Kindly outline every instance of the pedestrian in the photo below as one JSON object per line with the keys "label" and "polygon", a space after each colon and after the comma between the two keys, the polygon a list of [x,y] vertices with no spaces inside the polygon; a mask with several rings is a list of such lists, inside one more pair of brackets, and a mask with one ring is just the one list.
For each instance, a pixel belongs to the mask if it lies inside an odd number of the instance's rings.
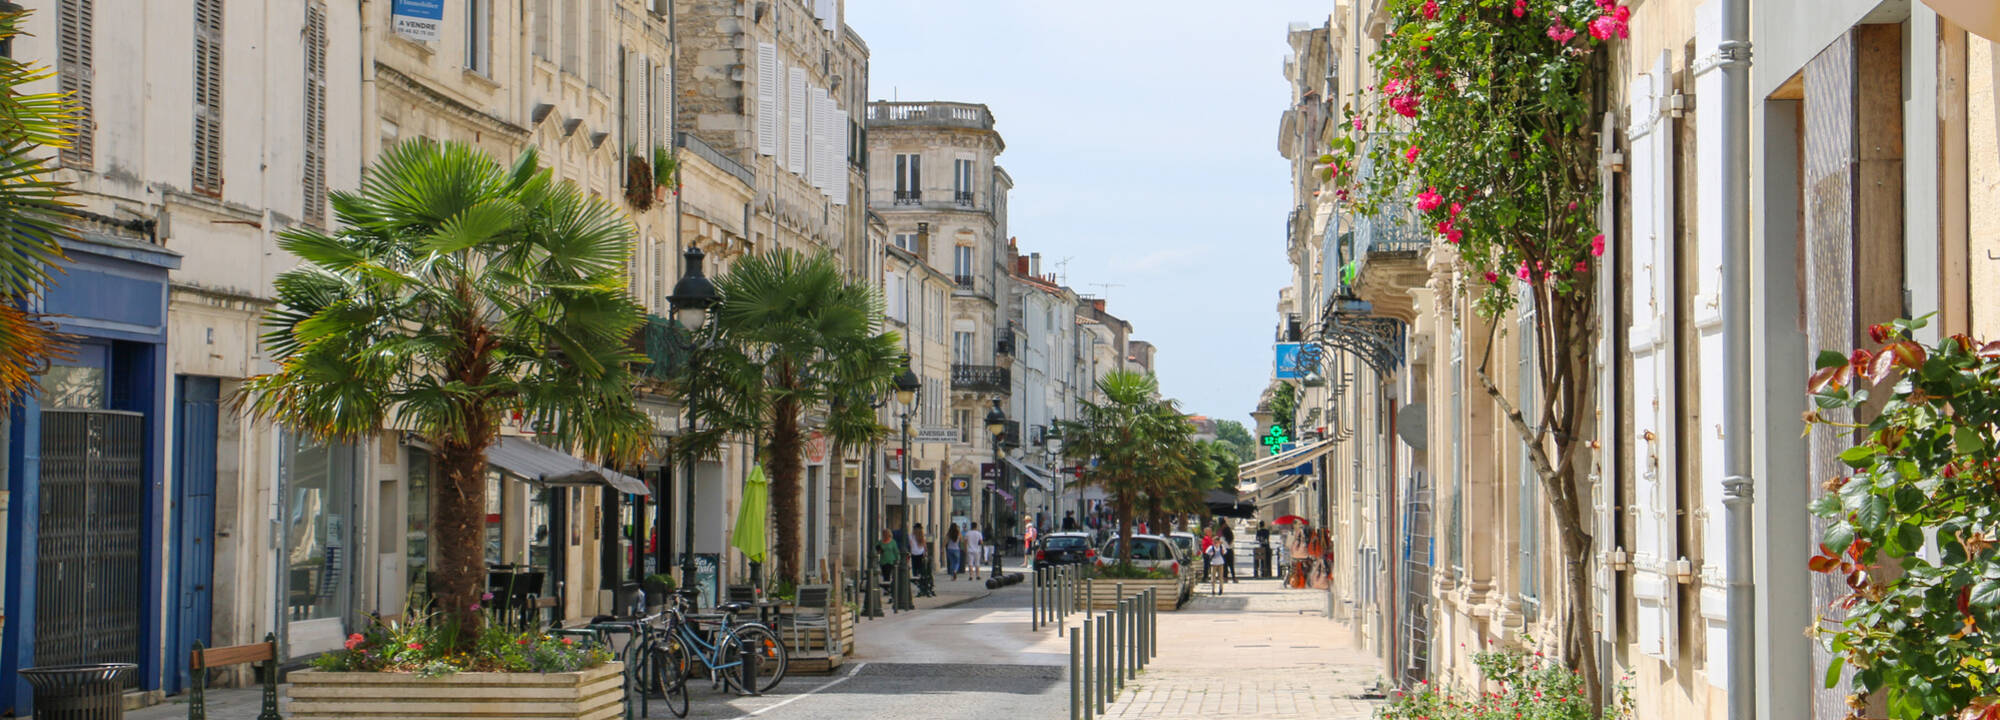
{"label": "pedestrian", "polygon": [[1235,548],[1234,533],[1230,523],[1226,521],[1219,521],[1220,527],[1219,534],[1223,542],[1225,555],[1224,564],[1224,572],[1229,582],[1237,582],[1235,566]]}
{"label": "pedestrian", "polygon": [[978,522],[973,522],[965,537],[967,552],[967,567],[971,579],[979,581],[982,564],[984,560],[984,534],[980,531]]}
{"label": "pedestrian", "polygon": [[1067,510],[1062,520],[1061,529],[1066,532],[1073,532],[1078,530],[1078,525],[1073,510]]}
{"label": "pedestrian", "polygon": [[878,562],[883,584],[893,582],[894,576],[894,570],[901,557],[900,548],[894,539],[894,535],[889,529],[884,529],[877,544]]}
{"label": "pedestrian", "polygon": [[1256,550],[1254,576],[1259,578],[1266,577],[1271,574],[1271,559],[1270,532],[1263,521],[1259,521],[1255,535],[1257,545]]}
{"label": "pedestrian", "polygon": [[961,534],[957,523],[949,523],[945,539],[945,548],[947,563],[947,569],[951,579],[955,581],[960,571],[963,557],[963,551]]}
{"label": "pedestrian", "polygon": [[1221,591],[1221,565],[1223,557],[1221,548],[1222,544],[1213,527],[1204,528],[1204,532],[1201,543],[1203,562],[1203,577],[1212,585],[1214,593],[1219,595]]}
{"label": "pedestrian", "polygon": [[914,525],[911,540],[910,559],[913,575],[916,579],[918,596],[935,596],[934,583],[931,572],[928,542],[922,524]]}

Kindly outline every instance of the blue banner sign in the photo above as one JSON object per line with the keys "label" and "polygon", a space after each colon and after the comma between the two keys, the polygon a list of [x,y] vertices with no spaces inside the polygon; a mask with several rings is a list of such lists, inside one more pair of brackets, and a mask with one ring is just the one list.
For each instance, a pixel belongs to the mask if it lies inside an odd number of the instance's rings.
{"label": "blue banner sign", "polygon": [[392,9],[392,27],[394,31],[410,39],[425,42],[434,42],[440,39],[442,22],[444,17],[444,0],[393,0]]}
{"label": "blue banner sign", "polygon": [[1279,343],[1274,345],[1275,351],[1275,378],[1280,379],[1299,379],[1303,377],[1304,369],[1302,363],[1304,356],[1303,343]]}

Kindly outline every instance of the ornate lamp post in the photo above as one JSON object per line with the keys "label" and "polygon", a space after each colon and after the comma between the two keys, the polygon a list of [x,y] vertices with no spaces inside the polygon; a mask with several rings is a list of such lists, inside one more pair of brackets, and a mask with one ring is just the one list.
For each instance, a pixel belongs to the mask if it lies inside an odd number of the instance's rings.
{"label": "ornate lamp post", "polygon": [[[691,246],[683,252],[683,274],[668,297],[674,322],[690,335],[689,382],[683,393],[687,414],[686,426],[681,433],[684,438],[696,428],[696,387],[693,381],[696,353],[704,344],[694,339],[707,325],[710,311],[719,301],[720,295],[713,283],[704,276],[702,268],[704,254],[699,248]],[[683,540],[681,587],[686,591],[696,588],[696,568],[694,550],[694,459],[691,453],[684,458],[684,471],[682,477],[682,518]]]}
{"label": "ornate lamp post", "polygon": [[[1006,427],[1007,418],[1001,408],[1000,400],[996,398],[992,402],[991,408],[985,417],[985,427],[992,437],[994,464],[997,473],[1004,479],[1005,473],[1002,454],[1002,442]],[[999,484],[996,479],[995,483],[989,486],[990,495],[988,505],[988,529],[994,539],[995,548],[993,562],[992,577],[996,578],[1002,573],[1002,561],[1000,556],[1003,545],[997,527],[998,512]]]}
{"label": "ornate lamp post", "polygon": [[1062,459],[1063,438],[1057,425],[1052,424],[1044,435],[1044,444],[1049,457],[1048,466],[1053,476],[1053,486],[1054,499],[1050,502],[1049,519],[1056,529],[1060,530],[1060,519],[1054,515],[1054,511],[1060,509],[1063,490],[1062,472],[1059,466]]}
{"label": "ornate lamp post", "polygon": [[[911,368],[907,354],[904,360],[904,370],[894,379],[896,397],[902,408],[900,415],[902,441],[901,460],[902,479],[901,514],[906,536],[913,547],[914,538],[909,507],[909,487],[913,480],[913,474],[910,451],[910,420],[920,401],[917,391],[921,388],[921,383]],[[897,570],[896,607],[900,610],[914,610],[910,581],[913,559],[906,548]]]}

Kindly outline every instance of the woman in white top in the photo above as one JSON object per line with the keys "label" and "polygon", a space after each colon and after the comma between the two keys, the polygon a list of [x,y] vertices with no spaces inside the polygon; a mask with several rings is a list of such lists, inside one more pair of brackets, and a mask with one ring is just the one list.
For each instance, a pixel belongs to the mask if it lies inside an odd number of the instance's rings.
{"label": "woman in white top", "polygon": [[973,522],[969,532],[965,535],[967,548],[967,563],[971,579],[976,580],[980,579],[980,573],[985,551],[983,543],[984,535],[979,529],[978,523]]}

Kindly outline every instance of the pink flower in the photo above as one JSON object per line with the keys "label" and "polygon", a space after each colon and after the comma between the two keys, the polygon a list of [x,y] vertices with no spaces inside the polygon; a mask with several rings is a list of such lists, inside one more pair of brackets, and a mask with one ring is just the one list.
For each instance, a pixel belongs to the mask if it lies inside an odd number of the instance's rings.
{"label": "pink flower", "polygon": [[1589,31],[1592,37],[1599,40],[1609,40],[1616,32],[1616,22],[1610,15],[1602,15],[1591,21],[1588,26]]}
{"label": "pink flower", "polygon": [[364,642],[364,636],[358,633],[350,635],[344,643],[345,650],[353,650]]}
{"label": "pink flower", "polygon": [[1421,97],[1417,94],[1413,92],[1391,97],[1390,104],[1393,110],[1403,117],[1413,118],[1417,116]]}
{"label": "pink flower", "polygon": [[1352,126],[1354,130],[1359,131],[1364,130],[1364,124],[1362,116],[1357,115],[1352,118]]}
{"label": "pink flower", "polygon": [[1631,10],[1628,6],[1617,6],[1611,11],[1614,18],[1620,25],[1625,25],[1629,23]]}
{"label": "pink flower", "polygon": [[1531,280],[1531,271],[1526,261],[1522,261],[1518,267],[1515,275],[1522,280]]}
{"label": "pink flower", "polygon": [[1406,83],[1400,78],[1392,78],[1382,86],[1382,92],[1386,95],[1394,96],[1402,94],[1408,87]]}
{"label": "pink flower", "polygon": [[1426,0],[1422,10],[1422,14],[1426,20],[1435,20],[1439,13],[1439,8],[1436,0]]}
{"label": "pink flower", "polygon": [[1591,248],[1590,252],[1593,257],[1602,257],[1605,251],[1605,236],[1600,233],[1593,237],[1591,241]]}
{"label": "pink flower", "polygon": [[422,650],[424,646],[423,643],[415,642],[411,642],[406,645],[407,648],[411,650]]}
{"label": "pink flower", "polygon": [[469,610],[473,611],[477,611],[481,609],[481,605],[478,603],[474,603],[469,606]]}
{"label": "pink flower", "polygon": [[1588,271],[1587,262],[1580,260],[1575,263],[1572,270],[1576,273],[1585,273]]}
{"label": "pink flower", "polygon": [[1500,279],[1497,272],[1488,270],[1484,275],[1486,281],[1490,284],[1498,284]]}
{"label": "pink flower", "polygon": [[1559,23],[1550,26],[1547,31],[1547,36],[1554,41],[1560,44],[1566,44],[1577,34],[1575,30],[1564,24]]}
{"label": "pink flower", "polygon": [[1453,218],[1457,217],[1462,212],[1462,205],[1457,202],[1453,202],[1448,209],[1449,216]]}
{"label": "pink flower", "polygon": [[1438,223],[1436,227],[1437,231],[1449,242],[1455,244],[1461,241],[1463,237],[1463,231],[1455,228],[1452,219],[1446,219]]}
{"label": "pink flower", "polygon": [[1513,16],[1517,18],[1523,17],[1528,12],[1528,6],[1526,0],[1516,0],[1512,12]]}
{"label": "pink flower", "polygon": [[1420,210],[1426,212],[1432,211],[1438,208],[1443,202],[1443,198],[1435,191],[1435,187],[1430,187],[1423,192],[1418,194],[1417,199],[1417,205]]}
{"label": "pink flower", "polygon": [[1415,162],[1418,158],[1422,149],[1416,146],[1412,146],[1406,151],[1405,156],[1407,162]]}
{"label": "pink flower", "polygon": [[1594,0],[1596,5],[1606,12],[1610,12],[1615,4],[1615,0]]}
{"label": "pink flower", "polygon": [[494,596],[492,592],[487,592],[482,594],[481,599],[483,601],[490,601]]}

